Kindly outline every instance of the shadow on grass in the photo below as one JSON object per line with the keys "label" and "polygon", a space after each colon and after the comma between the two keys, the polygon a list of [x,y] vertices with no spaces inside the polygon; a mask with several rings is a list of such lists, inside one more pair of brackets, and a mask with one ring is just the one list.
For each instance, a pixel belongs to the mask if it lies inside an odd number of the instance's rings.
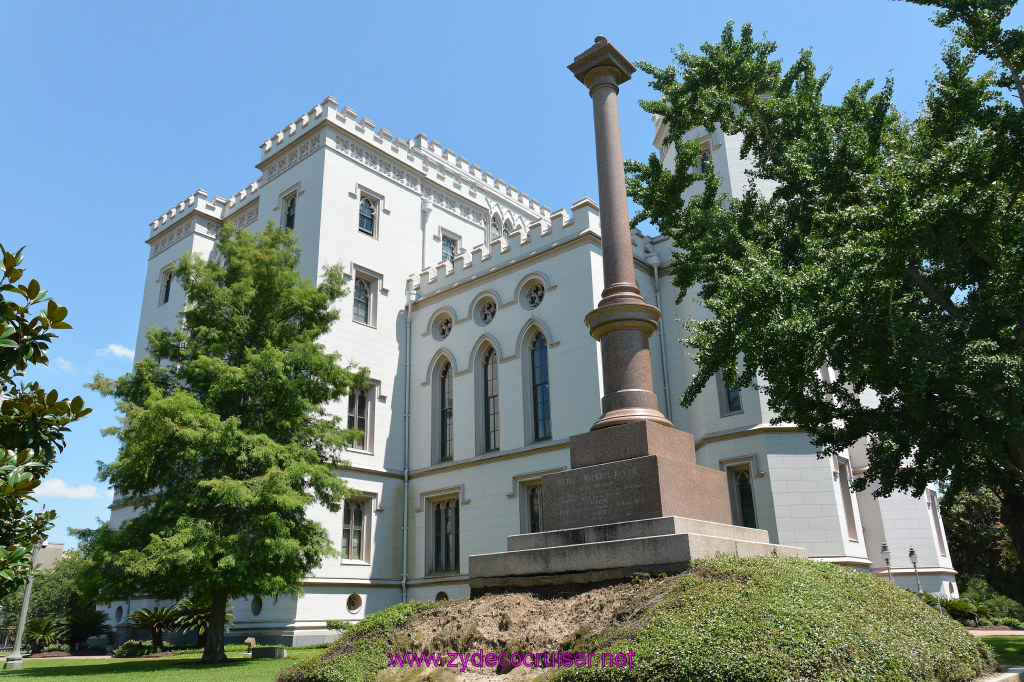
{"label": "shadow on grass", "polygon": [[246,664],[253,663],[248,659],[232,659],[224,663],[212,664],[201,664],[198,659],[178,659],[167,657],[144,660],[106,659],[74,664],[64,663],[67,659],[39,659],[39,661],[59,660],[61,663],[49,663],[38,665],[27,664],[23,669],[0,672],[0,679],[13,679],[17,677],[45,678],[52,677],[81,677],[98,676],[129,679],[146,674],[173,673],[201,673],[205,671],[216,671],[228,668],[241,673]]}
{"label": "shadow on grass", "polygon": [[1021,666],[1024,665],[1024,636],[986,636],[981,639],[992,647],[998,657],[1000,664],[1005,665]]}

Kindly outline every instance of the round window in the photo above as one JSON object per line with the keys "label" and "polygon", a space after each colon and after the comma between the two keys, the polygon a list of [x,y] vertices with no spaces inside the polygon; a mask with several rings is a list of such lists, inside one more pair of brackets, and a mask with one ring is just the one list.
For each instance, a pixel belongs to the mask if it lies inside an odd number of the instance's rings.
{"label": "round window", "polygon": [[119,623],[123,620],[124,614],[124,609],[122,606],[118,606],[116,610],[114,615],[115,623]]}
{"label": "round window", "polygon": [[435,597],[435,601],[448,601],[448,596],[446,592],[442,591],[439,591]]}
{"label": "round window", "polygon": [[357,613],[362,606],[363,602],[362,597],[358,594],[353,593],[349,595],[346,606],[350,613]]}
{"label": "round window", "polygon": [[526,301],[528,308],[533,309],[539,306],[543,300],[545,293],[545,289],[542,283],[535,283],[526,290]]}
{"label": "round window", "polygon": [[251,602],[251,611],[253,616],[259,616],[262,610],[263,606],[262,600],[260,596],[255,596]]}
{"label": "round window", "polygon": [[480,308],[480,325],[489,325],[491,320],[495,318],[495,315],[498,311],[498,304],[493,301],[484,301]]}
{"label": "round window", "polygon": [[451,316],[447,314],[441,314],[433,322],[433,327],[432,331],[434,336],[437,340],[445,340],[450,334],[453,327],[453,320]]}

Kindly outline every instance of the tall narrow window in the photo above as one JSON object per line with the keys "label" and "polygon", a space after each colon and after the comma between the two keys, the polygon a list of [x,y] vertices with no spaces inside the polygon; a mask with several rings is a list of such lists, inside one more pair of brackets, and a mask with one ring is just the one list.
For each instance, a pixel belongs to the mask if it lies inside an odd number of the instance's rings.
{"label": "tall narrow window", "polygon": [[341,555],[342,559],[357,560],[363,560],[363,541],[365,533],[366,508],[367,500],[345,500],[344,504]]}
{"label": "tall narrow window", "polygon": [[167,303],[169,299],[173,274],[170,270],[163,274],[162,287],[160,293],[160,305]]}
{"label": "tall narrow window", "polygon": [[727,404],[729,412],[740,412],[742,408],[740,396],[740,389],[733,387],[726,387],[727,397]]}
{"label": "tall narrow window", "polygon": [[497,239],[499,235],[499,231],[498,220],[497,216],[492,216],[490,224],[490,240]]}
{"label": "tall narrow window", "polygon": [[289,229],[294,229],[295,225],[296,205],[296,199],[295,195],[285,199],[284,226]]}
{"label": "tall narrow window", "polygon": [[513,231],[513,227],[511,222],[506,220],[503,226],[502,232],[505,237],[509,237]]}
{"label": "tall narrow window", "polygon": [[530,346],[531,360],[533,422],[534,440],[539,441],[551,438],[551,428],[547,346],[546,338],[540,333],[536,333]]}
{"label": "tall narrow window", "polygon": [[352,447],[359,450],[370,451],[367,446],[369,441],[368,432],[369,391],[366,387],[352,388],[349,394],[348,415],[348,428],[360,430],[363,434],[352,443]]}
{"label": "tall narrow window", "polygon": [[377,208],[378,206],[377,201],[369,197],[363,196],[360,201],[358,226],[361,232],[371,235],[375,235]]}
{"label": "tall narrow window", "polygon": [[540,483],[529,486],[527,497],[528,513],[528,532],[534,533],[543,531],[542,502],[542,485]]}
{"label": "tall narrow window", "polygon": [[456,239],[448,236],[442,236],[441,240],[442,260],[445,261],[453,262],[456,254],[458,250],[457,241]]}
{"label": "tall narrow window", "polygon": [[730,499],[733,515],[733,524],[753,528],[757,527],[750,469],[748,463],[740,466],[729,467],[728,471],[730,492]]}
{"label": "tall narrow window", "polygon": [[369,324],[370,314],[370,284],[364,280],[356,278],[354,288],[354,308],[353,317],[354,321],[364,324]]}
{"label": "tall narrow window", "polygon": [[450,363],[446,361],[439,374],[440,383],[439,388],[439,403],[438,453],[439,461],[450,461],[453,457],[453,371]]}
{"label": "tall narrow window", "polygon": [[929,489],[927,493],[928,505],[930,507],[933,524],[936,534],[940,555],[945,556],[947,555],[946,543],[940,519],[938,502],[936,493]]}
{"label": "tall narrow window", "polygon": [[499,438],[500,429],[498,407],[498,357],[494,349],[488,349],[483,358],[484,403],[483,407],[485,444],[485,451],[494,451],[500,449]]}
{"label": "tall narrow window", "polygon": [[848,463],[844,460],[839,460],[838,473],[839,483],[846,521],[847,527],[848,539],[854,541],[858,540],[857,524],[853,509],[850,485],[849,468]]}
{"label": "tall narrow window", "polygon": [[459,514],[458,499],[453,498],[432,503],[433,517],[433,552],[432,571],[438,573],[459,572]]}
{"label": "tall narrow window", "polygon": [[718,390],[720,407],[720,415],[724,417],[742,412],[742,408],[741,393],[739,387],[730,387],[725,384],[721,369],[716,375],[716,381]]}

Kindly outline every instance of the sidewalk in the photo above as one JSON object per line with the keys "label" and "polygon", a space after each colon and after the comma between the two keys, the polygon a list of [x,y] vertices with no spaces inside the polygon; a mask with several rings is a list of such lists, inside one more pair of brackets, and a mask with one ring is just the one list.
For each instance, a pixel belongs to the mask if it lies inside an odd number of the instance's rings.
{"label": "sidewalk", "polygon": [[969,628],[968,627],[969,632],[974,635],[979,637],[988,636],[1024,636],[1024,630],[1010,629],[1009,628],[1003,629],[970,628]]}

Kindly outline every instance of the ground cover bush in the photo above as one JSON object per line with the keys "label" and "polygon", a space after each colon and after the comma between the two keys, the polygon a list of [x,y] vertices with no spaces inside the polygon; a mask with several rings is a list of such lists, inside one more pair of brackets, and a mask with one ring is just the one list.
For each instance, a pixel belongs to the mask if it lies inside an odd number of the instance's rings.
{"label": "ground cover bush", "polygon": [[996,666],[993,653],[960,625],[926,605],[912,594],[873,576],[829,564],[794,559],[721,557],[695,563],[693,571],[672,584],[658,603],[650,606],[639,629],[620,626],[607,630],[592,641],[592,651],[634,651],[637,667],[617,670],[573,668],[560,671],[557,680],[599,680],[603,679],[716,681],[863,680],[952,682],[972,679]]}
{"label": "ground cover bush", "polygon": [[[669,680],[739,682],[777,682],[823,680],[906,682],[965,682],[997,667],[993,652],[954,620],[884,580],[843,567],[797,559],[768,557],[747,559],[722,557],[695,562],[690,573],[665,579],[640,579],[631,584],[599,588],[571,595],[494,595],[448,603],[398,605],[373,615],[344,633],[327,652],[281,672],[277,682],[323,682],[371,680],[388,664],[387,653],[437,653],[453,651],[568,651],[579,653],[634,652],[634,668],[565,668],[555,671],[552,680]],[[515,600],[530,612],[508,611]]]}
{"label": "ground cover bush", "polygon": [[170,651],[170,647],[163,645],[154,645],[152,641],[127,640],[113,651],[112,658],[135,658],[149,655],[155,653]]}

